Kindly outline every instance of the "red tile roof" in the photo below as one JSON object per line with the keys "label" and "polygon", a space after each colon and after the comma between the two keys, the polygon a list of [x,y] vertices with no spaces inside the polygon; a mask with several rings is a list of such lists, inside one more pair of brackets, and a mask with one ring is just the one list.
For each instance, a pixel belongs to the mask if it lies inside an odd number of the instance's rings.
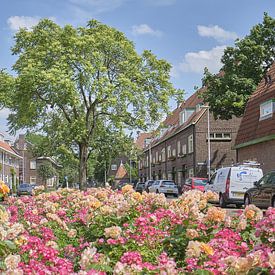
{"label": "red tile roof", "polygon": [[151,138],[153,134],[151,133],[140,133],[137,138],[135,142],[136,146],[140,149],[146,148],[145,147],[145,141],[146,139],[150,139]]}
{"label": "red tile roof", "polygon": [[122,164],[124,163],[121,163],[116,173],[115,178],[116,179],[120,179],[127,178],[128,174],[126,169],[124,165]]}
{"label": "red tile roof", "polygon": [[254,93],[251,96],[246,106],[245,112],[242,120],[240,125],[235,144],[237,145],[245,143],[255,139],[264,137],[275,133],[275,114],[271,117],[263,120],[259,120],[260,116],[260,105],[265,102],[271,99],[275,99],[275,62],[269,70],[266,75],[270,75],[271,79],[271,83],[266,83],[265,77],[262,79]]}
{"label": "red tile roof", "polygon": [[18,154],[15,150],[12,149],[12,148],[8,143],[1,141],[0,142],[0,149],[4,149],[3,150],[8,152],[19,157],[21,156],[19,155]]}
{"label": "red tile roof", "polygon": [[184,124],[180,125],[179,116],[181,111],[186,108],[196,108],[197,105],[203,103],[203,99],[201,97],[200,99],[200,94],[204,92],[207,88],[203,87],[197,91],[192,95],[177,108],[165,119],[163,123],[166,128],[167,128],[164,132],[160,138],[155,137],[150,145],[152,146],[166,139],[170,136],[183,129],[194,122],[196,122],[201,115],[205,112],[205,109],[203,109],[198,112],[194,112],[191,116]]}

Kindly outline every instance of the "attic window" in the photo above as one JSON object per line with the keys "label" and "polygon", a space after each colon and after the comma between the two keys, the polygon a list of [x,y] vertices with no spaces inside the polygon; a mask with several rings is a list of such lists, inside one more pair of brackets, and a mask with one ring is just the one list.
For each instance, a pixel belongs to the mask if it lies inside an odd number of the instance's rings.
{"label": "attic window", "polygon": [[267,101],[261,104],[260,107],[260,120],[262,120],[272,117],[273,112],[275,109],[275,99],[274,99]]}
{"label": "attic window", "polygon": [[184,109],[181,113],[180,111],[180,125],[184,124],[187,120],[188,120],[195,110],[194,108],[188,108]]}

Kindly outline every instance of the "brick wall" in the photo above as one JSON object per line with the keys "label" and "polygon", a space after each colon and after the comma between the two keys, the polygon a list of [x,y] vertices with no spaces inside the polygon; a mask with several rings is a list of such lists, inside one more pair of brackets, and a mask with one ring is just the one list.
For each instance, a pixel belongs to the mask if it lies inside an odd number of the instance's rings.
{"label": "brick wall", "polygon": [[[211,169],[217,169],[223,166],[229,166],[237,162],[236,151],[233,147],[234,147],[237,132],[242,118],[234,118],[230,120],[215,120],[212,114],[210,114],[210,133],[214,134],[219,133],[227,133],[231,135],[231,140],[222,139],[210,140],[210,149]],[[207,176],[206,171],[208,156],[207,124],[207,112],[205,112],[201,119],[197,122],[196,127],[195,143],[196,153],[196,167],[197,175],[205,177]],[[199,164],[205,163],[205,165],[197,165]]]}
{"label": "brick wall", "polygon": [[271,140],[271,141],[264,142],[249,146],[243,148],[237,149],[238,161],[238,162],[242,162],[246,160],[256,160],[260,163],[263,164],[259,167],[262,168],[264,173],[266,173],[272,170],[275,170],[275,153],[274,155],[275,149],[275,140]]}

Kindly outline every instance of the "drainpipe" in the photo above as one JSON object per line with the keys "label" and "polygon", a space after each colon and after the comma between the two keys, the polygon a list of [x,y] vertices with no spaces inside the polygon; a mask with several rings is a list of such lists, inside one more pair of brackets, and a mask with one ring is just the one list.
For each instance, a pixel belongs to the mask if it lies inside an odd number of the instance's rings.
{"label": "drainpipe", "polygon": [[196,174],[196,126],[195,128],[196,124],[193,124],[193,166],[194,176],[198,176]]}

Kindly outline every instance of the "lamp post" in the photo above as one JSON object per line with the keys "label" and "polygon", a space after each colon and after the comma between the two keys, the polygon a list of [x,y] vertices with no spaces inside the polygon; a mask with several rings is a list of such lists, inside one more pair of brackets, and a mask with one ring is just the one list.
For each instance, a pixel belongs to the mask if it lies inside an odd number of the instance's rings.
{"label": "lamp post", "polygon": [[208,180],[210,180],[211,174],[211,155],[210,138],[210,107],[205,105],[206,106],[201,106],[201,108],[203,108],[207,109],[207,132],[208,148],[208,155],[207,166],[208,176]]}
{"label": "lamp post", "polygon": [[149,180],[153,179],[152,178],[152,174],[151,163],[151,141],[150,139],[149,148]]}

